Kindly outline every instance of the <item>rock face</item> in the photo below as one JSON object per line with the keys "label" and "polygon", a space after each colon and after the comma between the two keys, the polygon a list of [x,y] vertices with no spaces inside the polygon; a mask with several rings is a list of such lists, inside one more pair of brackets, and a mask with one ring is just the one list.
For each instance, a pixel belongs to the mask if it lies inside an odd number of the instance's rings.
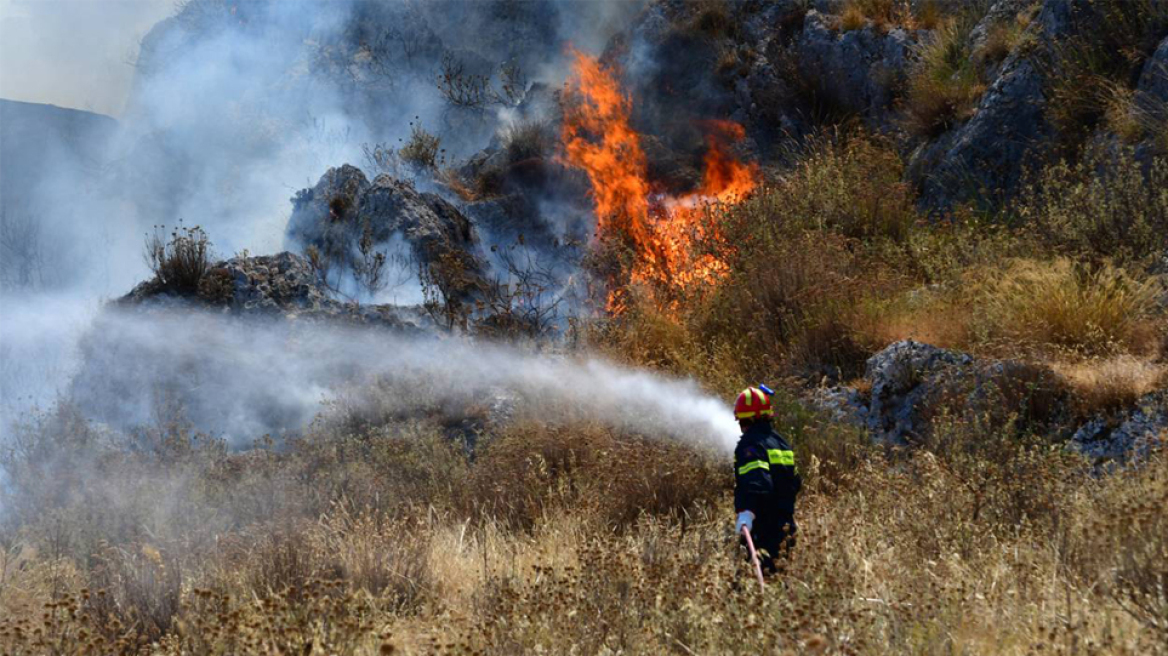
{"label": "rock face", "polygon": [[[451,204],[435,194],[418,192],[412,183],[381,174],[371,184],[359,169],[349,164],[328,171],[313,188],[301,191],[293,200],[294,208],[285,234],[288,246],[314,255],[326,275],[359,275],[368,270],[367,260],[373,251],[392,251],[394,241],[400,239],[425,276],[451,299],[463,301],[472,299],[486,287],[482,263],[476,255],[477,241],[471,223]],[[366,240],[366,252],[362,253],[362,240]]]}
{"label": "rock face", "polygon": [[886,124],[893,99],[893,89],[905,80],[912,57],[912,49],[917,39],[905,29],[897,28],[883,33],[871,24],[857,30],[841,32],[830,27],[827,16],[813,10],[807,13],[798,45],[800,65],[816,72],[821,91],[835,102],[858,113],[876,124]]}
{"label": "rock face", "polygon": [[920,178],[925,205],[942,209],[955,201],[979,198],[991,201],[1000,200],[1014,189],[1025,166],[1052,133],[1045,116],[1046,101],[1043,91],[1044,80],[1034,62],[1016,52],[1003,63],[1001,73],[984,94],[972,119],[916,152],[909,167]]}
{"label": "rock face", "polygon": [[49,105],[0,99],[0,240],[3,244],[0,259],[0,290],[40,288],[64,284],[70,278],[91,273],[92,263],[83,261],[74,253],[54,257],[62,243],[78,237],[77,215],[94,214],[101,195],[97,193],[102,167],[110,157],[107,151],[118,129],[118,122],[107,116]]}
{"label": "rock face", "polygon": [[1160,43],[1152,56],[1145,64],[1140,76],[1137,87],[1137,102],[1150,111],[1158,111],[1163,112],[1168,101],[1168,36]]}

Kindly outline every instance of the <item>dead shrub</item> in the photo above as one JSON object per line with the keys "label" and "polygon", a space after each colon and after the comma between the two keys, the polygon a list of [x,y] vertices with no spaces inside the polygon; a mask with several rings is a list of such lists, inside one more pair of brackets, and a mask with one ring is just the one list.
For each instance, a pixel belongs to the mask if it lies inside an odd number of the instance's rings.
{"label": "dead shrub", "polygon": [[440,159],[441,149],[441,141],[439,137],[428,132],[419,125],[411,122],[411,132],[409,140],[398,149],[397,153],[401,160],[416,171],[434,171],[444,162]]}
{"label": "dead shrub", "polygon": [[[550,424],[535,418],[517,421],[504,432],[488,439],[472,467],[467,487],[469,492],[463,511],[527,531],[551,512],[590,512],[617,530],[629,529],[642,514],[667,517],[680,516],[712,501],[729,483],[717,461],[698,449],[670,441],[617,433],[608,428],[584,423]],[[641,457],[651,451],[653,458]]]}
{"label": "dead shrub", "polygon": [[196,295],[199,290],[199,283],[210,267],[212,258],[208,236],[199,226],[185,228],[181,224],[170,233],[169,240],[165,237],[160,226],[156,227],[155,232],[146,238],[145,257],[146,263],[154,274],[157,282],[164,290],[181,295]]}
{"label": "dead shrub", "polygon": [[370,509],[356,510],[343,503],[335,503],[332,511],[323,517],[318,527],[305,536],[322,561],[322,568],[329,579],[345,581],[352,590],[362,590],[388,603],[395,609],[416,608],[426,596],[430,585],[429,550],[424,529],[415,522],[389,517]]}
{"label": "dead shrub", "polygon": [[243,550],[233,560],[244,585],[249,592],[261,598],[303,586],[320,575],[319,566],[304,538],[311,528],[311,524],[306,521],[285,521],[277,525],[257,526],[252,529],[250,540],[237,542],[236,548]]}
{"label": "dead shrub", "polygon": [[1060,500],[1084,474],[1083,465],[1073,457],[1047,448],[1047,439],[1033,433],[1003,429],[1000,418],[992,417],[989,411],[962,412],[958,415],[942,414],[933,421],[931,429],[924,435],[920,446],[934,456],[959,489],[970,495],[969,518],[1004,536],[1016,531],[1022,525],[1054,528],[1064,521],[1067,510]]}
{"label": "dead shrub", "polygon": [[234,281],[228,269],[221,267],[217,267],[209,270],[200,280],[198,286],[198,296],[210,304],[223,305],[229,304],[234,298]]}
{"label": "dead shrub", "polygon": [[1112,528],[1117,537],[1118,563],[1111,593],[1123,608],[1143,625],[1164,640],[1168,640],[1168,515],[1163,511],[1168,501],[1168,475],[1165,475],[1164,456],[1161,452],[1148,467],[1145,496],[1127,499],[1114,517],[1117,525]]}
{"label": "dead shrub", "polygon": [[554,142],[553,136],[549,130],[549,126],[545,121],[527,120],[519,120],[508,125],[503,131],[501,136],[502,146],[510,163],[516,163],[527,159],[542,158],[549,152]]}
{"label": "dead shrub", "polygon": [[736,32],[736,23],[732,15],[730,5],[727,0],[698,0],[694,3],[695,9],[688,30],[705,37],[715,39],[727,36],[733,36]]}
{"label": "dead shrub", "polygon": [[141,646],[154,642],[170,631],[178,613],[183,579],[179,562],[168,550],[161,550],[149,544],[141,543],[121,547],[110,545],[94,556],[96,562],[89,576],[89,585],[98,593],[86,595],[84,606],[94,619],[98,628],[110,642],[130,635]]}

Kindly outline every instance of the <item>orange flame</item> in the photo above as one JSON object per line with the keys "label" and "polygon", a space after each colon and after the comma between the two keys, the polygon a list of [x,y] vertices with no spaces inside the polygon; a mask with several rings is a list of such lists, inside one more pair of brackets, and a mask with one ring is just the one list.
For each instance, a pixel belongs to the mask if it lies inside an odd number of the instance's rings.
{"label": "orange flame", "polygon": [[[636,254],[628,282],[654,284],[682,292],[698,283],[716,282],[726,272],[727,265],[712,254],[695,252],[695,245],[705,238],[703,205],[738,202],[755,188],[759,176],[758,165],[741,163],[724,150],[726,144],[742,140],[746,135],[741,125],[727,121],[707,121],[707,150],[702,184],[696,192],[680,197],[654,195],[647,174],[647,163],[638,135],[629,124],[631,99],[622,91],[615,75],[593,58],[574,50],[573,74],[566,83],[562,137],[566,163],[587,173],[596,209],[598,236],[623,235]],[[623,309],[622,296],[615,290],[609,294],[608,309],[617,313]]]}

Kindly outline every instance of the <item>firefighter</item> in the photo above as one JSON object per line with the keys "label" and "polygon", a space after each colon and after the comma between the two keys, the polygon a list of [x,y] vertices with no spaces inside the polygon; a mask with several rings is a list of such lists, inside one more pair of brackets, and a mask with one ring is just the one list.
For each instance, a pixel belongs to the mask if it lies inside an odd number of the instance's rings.
{"label": "firefighter", "polygon": [[750,532],[764,571],[770,573],[776,572],[776,558],[784,558],[793,545],[796,526],[794,515],[796,497],[801,488],[801,479],[796,469],[793,450],[784,438],[775,431],[772,425],[773,412],[770,390],[747,388],[737,398],[734,410],[742,431],[735,453],[736,484],[735,489],[736,531],[741,537],[743,526]]}

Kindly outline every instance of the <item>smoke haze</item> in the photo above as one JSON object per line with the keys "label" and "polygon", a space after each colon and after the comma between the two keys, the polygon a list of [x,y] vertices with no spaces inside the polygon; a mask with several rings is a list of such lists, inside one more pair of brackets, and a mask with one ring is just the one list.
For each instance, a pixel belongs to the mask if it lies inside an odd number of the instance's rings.
{"label": "smoke haze", "polygon": [[[248,322],[197,312],[114,312],[101,307],[150,275],[142,257],[142,236],[156,225],[183,223],[205,227],[218,255],[275,253],[283,248],[292,194],[315,183],[326,168],[348,162],[364,166],[362,145],[400,142],[416,122],[440,136],[448,157],[464,157],[486,146],[508,112],[466,115],[447,106],[433,83],[440,60],[453,51],[472,69],[488,70],[502,60],[518,61],[533,80],[558,85],[564,76],[566,44],[595,52],[643,6],[641,2],[536,2],[519,5],[522,17],[501,15],[495,3],[239,2],[232,0],[196,0],[151,28],[152,22],[173,10],[170,1],[28,3],[6,0],[0,7],[3,24],[3,96],[90,108],[120,116],[115,130],[102,127],[100,137],[59,127],[90,119],[72,114],[51,117],[47,129],[67,134],[59,148],[8,140],[5,164],[35,162],[36,177],[25,181],[8,174],[3,199],[7,260],[0,300],[0,406],[5,430],[21,414],[65,399],[80,405],[92,419],[121,431],[154,421],[165,404],[178,398],[195,426],[242,446],[261,435],[296,433],[322,409],[362,383],[391,381],[393,390],[423,391],[435,403],[509,397],[542,398],[613,426],[730,447],[737,431],[725,403],[702,394],[694,385],[594,360],[542,355],[504,346],[276,322]],[[381,411],[415,401],[390,394],[378,401]],[[83,60],[98,68],[81,71],[74,66]],[[402,28],[373,33],[370,25]],[[8,275],[18,267],[37,276]],[[11,104],[7,117],[26,110]],[[28,124],[6,126],[15,134]]]}
{"label": "smoke haze", "polygon": [[0,98],[51,104],[117,116],[123,111],[134,77],[133,63],[137,55],[139,41],[153,25],[174,12],[174,0],[0,0]]}

